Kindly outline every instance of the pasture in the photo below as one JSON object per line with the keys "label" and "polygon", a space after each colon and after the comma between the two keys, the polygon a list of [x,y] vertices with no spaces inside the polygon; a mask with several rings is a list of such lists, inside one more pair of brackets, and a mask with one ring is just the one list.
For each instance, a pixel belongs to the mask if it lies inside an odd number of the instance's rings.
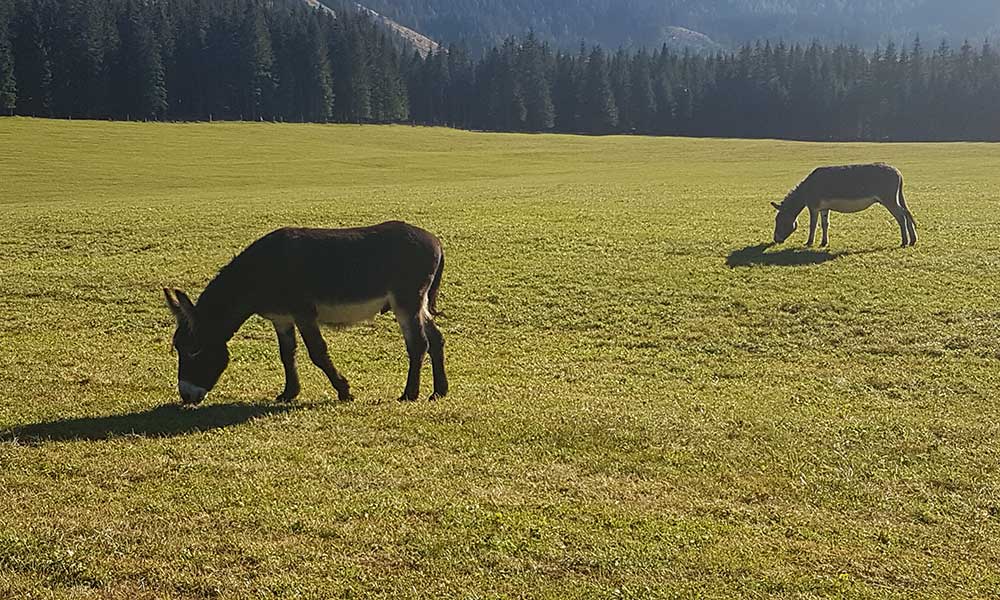
{"label": "pasture", "polygon": [[[1,119],[0,144],[0,598],[400,598],[895,597],[995,597],[1000,591],[1000,307],[1000,147],[974,144],[809,144],[792,142],[484,134],[424,128],[253,124],[138,124]],[[160,288],[170,284],[196,295],[226,261],[259,235],[283,225],[342,227],[401,218],[438,234],[448,257],[439,301],[452,394],[438,402],[397,403],[407,368],[402,338],[390,314],[349,330],[325,332],[334,363],[350,379],[356,402],[341,403],[321,372],[301,354],[302,396],[291,406],[271,402],[284,380],[271,324],[254,316],[229,344],[234,361],[201,408],[178,408],[172,320]],[[832,217],[830,251],[803,248],[808,215],[786,245],[769,249],[776,202],[815,165],[879,160],[899,166],[921,237],[915,249],[900,249],[898,227],[883,208]],[[427,365],[421,398],[431,390]]]}

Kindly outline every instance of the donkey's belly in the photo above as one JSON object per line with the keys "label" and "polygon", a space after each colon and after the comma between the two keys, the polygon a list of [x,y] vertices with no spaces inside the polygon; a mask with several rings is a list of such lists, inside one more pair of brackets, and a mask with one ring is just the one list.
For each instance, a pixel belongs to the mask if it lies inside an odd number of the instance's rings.
{"label": "donkey's belly", "polygon": [[324,324],[340,326],[348,325],[375,318],[390,300],[386,296],[360,302],[337,304],[317,304],[317,320]]}
{"label": "donkey's belly", "polygon": [[830,210],[843,213],[850,213],[862,211],[873,205],[878,199],[875,197],[864,197],[860,198],[829,198],[821,200],[818,205],[819,210]]}
{"label": "donkey's belly", "polygon": [[[317,320],[321,323],[334,326],[345,326],[374,318],[389,302],[389,297],[385,296],[359,302],[341,303],[323,303],[315,305]],[[294,315],[284,314],[267,313],[262,316],[278,325],[284,325],[294,323]]]}

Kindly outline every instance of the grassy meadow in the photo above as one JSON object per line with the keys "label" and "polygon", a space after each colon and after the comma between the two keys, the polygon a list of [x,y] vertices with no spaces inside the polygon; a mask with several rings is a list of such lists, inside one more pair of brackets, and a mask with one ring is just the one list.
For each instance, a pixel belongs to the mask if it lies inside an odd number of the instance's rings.
{"label": "grassy meadow", "polygon": [[[1000,293],[1000,147],[986,144],[827,144],[757,141],[487,134],[425,128],[254,124],[140,124],[0,119],[0,598],[615,598],[704,597],[986,598],[1000,595]],[[202,407],[178,408],[172,318],[162,299],[165,284],[197,294],[224,263],[255,238],[279,226],[353,226],[400,218],[434,231],[444,242],[447,261],[440,301],[452,394],[438,402],[397,403],[407,370],[403,342],[392,316],[326,335],[334,362],[350,381],[357,401],[344,404],[299,347],[303,395],[292,406],[272,403],[284,380],[270,323],[252,317],[229,345],[234,360]],[[914,249],[899,249],[898,227],[884,208],[832,217],[830,251],[804,248],[807,215],[786,245],[766,249],[774,223],[771,206],[816,165],[877,160],[900,167],[921,238]],[[421,396],[431,390],[428,364]]]}

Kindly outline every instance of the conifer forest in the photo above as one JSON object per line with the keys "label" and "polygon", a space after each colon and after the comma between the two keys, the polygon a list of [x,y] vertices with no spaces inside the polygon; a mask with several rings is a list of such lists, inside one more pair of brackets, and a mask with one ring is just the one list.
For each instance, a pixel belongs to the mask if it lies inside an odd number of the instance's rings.
{"label": "conifer forest", "polygon": [[0,113],[55,118],[193,121],[226,120],[422,124],[491,131],[608,134],[618,133],[823,140],[1000,140],[1000,53],[987,41],[953,46],[945,41],[914,39],[867,49],[859,46],[760,40],[730,51],[698,52],[669,48],[611,49],[581,44],[578,48],[557,48],[530,32],[479,53],[458,42],[443,44],[439,50],[423,56],[364,13],[344,6],[322,11],[296,0],[0,0]]}

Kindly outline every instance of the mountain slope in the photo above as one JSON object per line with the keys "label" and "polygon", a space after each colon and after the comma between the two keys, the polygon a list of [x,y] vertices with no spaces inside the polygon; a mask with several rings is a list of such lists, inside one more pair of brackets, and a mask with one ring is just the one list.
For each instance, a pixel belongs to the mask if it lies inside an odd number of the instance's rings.
{"label": "mountain slope", "polygon": [[367,7],[440,41],[466,39],[473,47],[490,46],[510,34],[520,35],[532,28],[539,36],[562,47],[572,47],[583,41],[614,47],[671,43],[670,27],[681,27],[699,32],[727,44],[762,38],[855,43],[871,47],[890,38],[907,41],[918,34],[931,41],[946,38],[953,42],[966,38],[977,40],[1000,34],[1000,3],[996,0],[962,0],[959,4],[942,0],[719,0],[711,3],[697,0],[366,0]]}
{"label": "mountain slope", "polygon": [[[307,5],[315,9],[324,11],[336,18],[337,10],[356,10],[366,14],[380,24],[390,32],[399,38],[406,44],[419,52],[422,57],[438,49],[438,43],[430,38],[391,19],[357,2],[352,6],[344,2],[336,2],[332,0],[303,0]],[[336,6],[336,11],[331,5]]]}

